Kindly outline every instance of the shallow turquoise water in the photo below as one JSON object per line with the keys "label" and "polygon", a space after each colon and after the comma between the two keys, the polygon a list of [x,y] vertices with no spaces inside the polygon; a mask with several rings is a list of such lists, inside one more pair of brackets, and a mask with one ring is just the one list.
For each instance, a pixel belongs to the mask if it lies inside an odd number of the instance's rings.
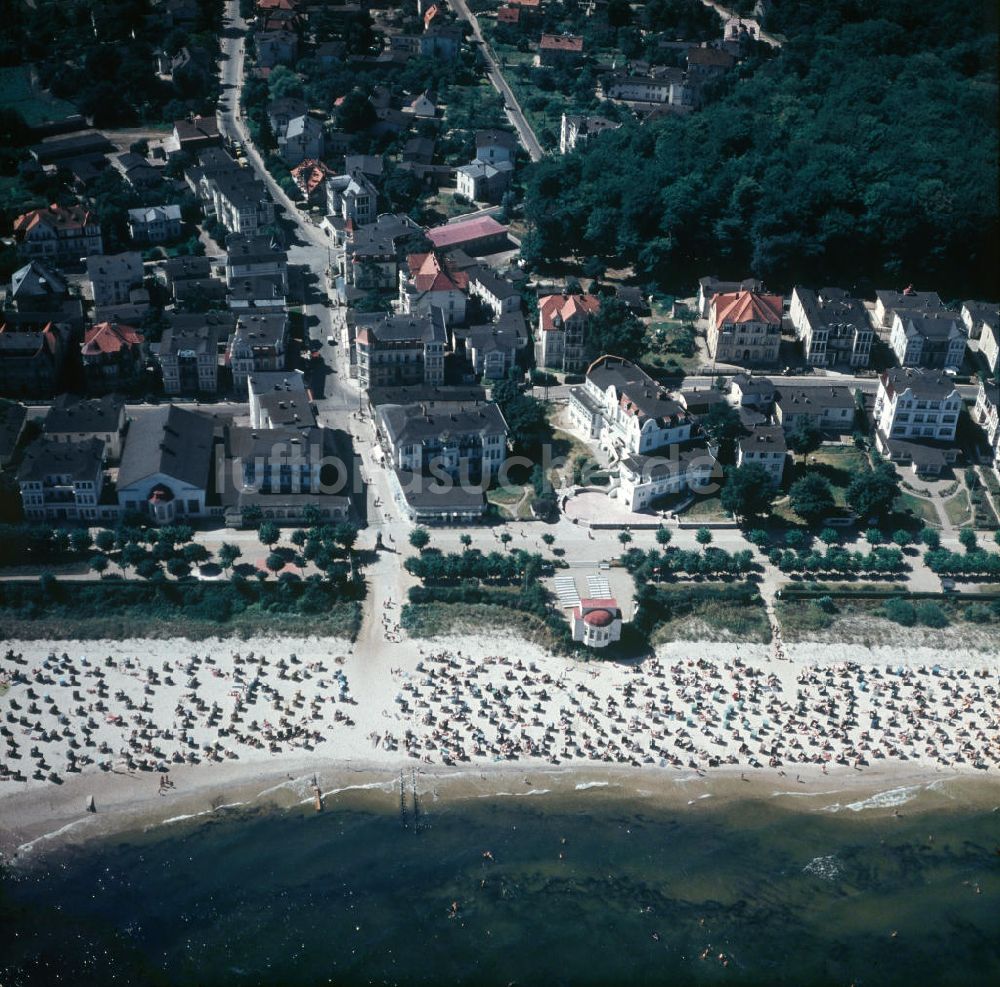
{"label": "shallow turquoise water", "polygon": [[1000,981],[1000,812],[979,810],[906,812],[903,816],[792,811],[776,800],[704,803],[694,811],[652,809],[602,793],[582,792],[572,797],[492,798],[429,804],[419,832],[403,827],[390,802],[343,801],[321,814],[273,811],[231,816],[48,858],[40,867],[4,875],[0,983],[4,985],[500,984],[817,984],[984,985]]}

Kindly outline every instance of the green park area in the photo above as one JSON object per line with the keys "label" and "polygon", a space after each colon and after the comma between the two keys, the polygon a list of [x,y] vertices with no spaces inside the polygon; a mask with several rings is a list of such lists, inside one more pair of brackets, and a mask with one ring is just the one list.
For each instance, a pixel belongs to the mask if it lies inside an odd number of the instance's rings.
{"label": "green park area", "polygon": [[76,113],[76,109],[71,103],[55,97],[31,83],[31,67],[21,65],[0,68],[0,108],[16,110],[28,125],[34,127],[45,123],[60,121]]}

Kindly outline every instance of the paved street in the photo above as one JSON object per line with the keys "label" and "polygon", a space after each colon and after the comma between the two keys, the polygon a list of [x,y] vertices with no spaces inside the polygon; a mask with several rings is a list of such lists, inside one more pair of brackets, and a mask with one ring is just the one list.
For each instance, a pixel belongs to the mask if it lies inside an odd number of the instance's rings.
{"label": "paved street", "polygon": [[483,37],[477,17],[471,12],[465,0],[451,0],[452,6],[458,16],[470,24],[475,41],[487,64],[487,77],[499,94],[504,98],[507,116],[517,131],[522,144],[528,152],[532,161],[539,161],[545,153],[526,118],[514,94],[503,75],[492,49]]}
{"label": "paved street", "polygon": [[[260,152],[252,142],[240,109],[244,70],[246,23],[239,15],[239,0],[227,0],[221,66],[223,104],[220,110],[220,128],[225,136],[243,143],[247,161],[266,185],[277,206],[277,210],[291,226],[288,254],[291,305],[301,307],[305,324],[305,338],[320,340],[319,359],[305,361],[306,381],[312,390],[320,421],[328,427],[340,429],[354,437],[359,424],[353,414],[359,407],[359,388],[348,379],[348,355],[342,352],[339,344],[345,311],[333,305],[327,290],[327,271],[339,263],[336,249],[323,232],[295,206],[265,168]],[[333,346],[326,341],[331,337],[339,342]]]}

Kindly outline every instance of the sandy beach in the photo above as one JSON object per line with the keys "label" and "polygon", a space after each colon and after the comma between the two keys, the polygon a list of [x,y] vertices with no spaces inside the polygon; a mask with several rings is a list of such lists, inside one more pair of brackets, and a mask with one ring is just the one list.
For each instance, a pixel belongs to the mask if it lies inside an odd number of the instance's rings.
{"label": "sandy beach", "polygon": [[325,800],[362,786],[387,793],[397,787],[400,769],[419,772],[420,788],[461,798],[463,792],[519,794],[627,782],[681,804],[709,794],[848,792],[839,802],[856,803],[868,793],[906,791],[949,779],[995,780],[1000,766],[1000,668],[995,657],[979,652],[908,651],[805,644],[787,646],[777,661],[767,646],[674,642],[641,664],[585,663],[549,654],[520,640],[469,636],[430,642],[400,640],[372,655],[345,643],[314,638],[197,642],[174,640],[11,642],[1,665],[8,689],[0,698],[4,750],[0,765],[0,851],[19,860],[62,844],[218,810],[223,806],[312,805],[314,778]]}

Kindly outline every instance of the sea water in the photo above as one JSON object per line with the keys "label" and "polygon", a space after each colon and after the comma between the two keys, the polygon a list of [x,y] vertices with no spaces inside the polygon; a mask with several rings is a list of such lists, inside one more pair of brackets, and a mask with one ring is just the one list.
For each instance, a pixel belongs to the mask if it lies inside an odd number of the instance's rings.
{"label": "sea water", "polygon": [[917,807],[898,793],[870,803],[833,793],[807,802],[779,791],[749,799],[712,798],[673,808],[608,788],[580,786],[578,792],[423,801],[419,815],[400,817],[398,791],[343,792],[321,812],[235,809],[159,827],[155,831],[45,856],[35,865],[7,868],[0,889],[0,982],[6,987],[45,985],[560,985],[745,984],[777,985],[983,985],[1000,983],[1000,811],[983,805],[941,808],[946,799]]}

